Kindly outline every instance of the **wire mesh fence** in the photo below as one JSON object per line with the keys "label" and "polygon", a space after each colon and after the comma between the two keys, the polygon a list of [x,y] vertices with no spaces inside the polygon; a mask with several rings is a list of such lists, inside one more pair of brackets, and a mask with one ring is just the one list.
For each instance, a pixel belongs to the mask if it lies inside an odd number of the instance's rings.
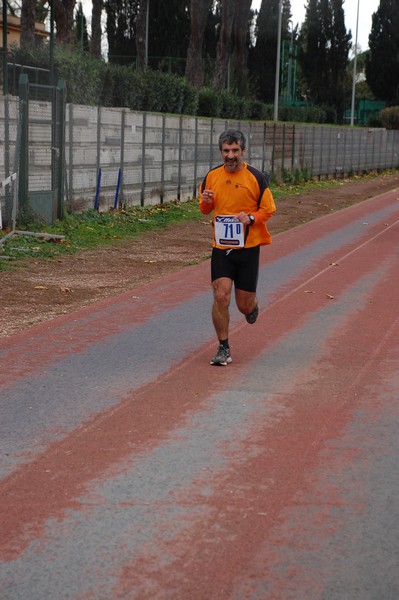
{"label": "wire mesh fence", "polygon": [[[27,103],[25,99],[20,98],[18,104],[18,112],[16,126],[16,135],[13,147],[13,162],[11,174],[5,179],[1,181],[1,187],[7,190],[9,198],[9,207],[10,217],[6,219],[9,229],[8,233],[0,238],[0,247],[7,243],[13,236],[23,235],[24,236],[32,236],[42,238],[64,239],[65,236],[44,233],[40,233],[17,229],[17,221],[21,207],[19,190],[21,186],[21,181],[23,178],[23,170],[21,162],[22,152],[24,143],[23,138],[24,129],[26,125]],[[0,228],[3,228],[1,209],[0,211]],[[3,256],[1,257],[6,260],[9,257]]]}
{"label": "wire mesh fence", "polygon": [[[13,108],[17,110],[14,116],[16,125],[15,132],[15,136],[10,141],[9,129],[5,122],[5,131],[4,142],[6,159],[4,177],[1,178],[1,188],[4,193],[4,219],[3,214],[0,208],[0,214],[1,228],[4,221],[11,229],[10,236],[16,230],[16,226],[19,206],[19,181],[22,128],[22,116],[24,109],[24,101],[20,100]],[[5,113],[9,108],[8,97],[5,102]]]}
{"label": "wire mesh fence", "polygon": [[2,104],[4,118],[0,118],[0,209],[2,225],[14,223],[17,211],[18,191],[18,179],[19,167],[21,122],[20,113],[21,108],[19,100],[11,98],[8,95],[3,97],[4,102]]}
{"label": "wire mesh fence", "polygon": [[[263,172],[283,178],[303,172],[315,178],[340,177],[375,170],[399,168],[399,132],[382,129],[239,121],[136,112],[121,108],[106,108],[68,104],[66,108],[61,142],[50,141],[51,100],[45,98],[29,100],[29,194],[33,196],[50,182],[53,176],[50,156],[56,147],[62,155],[62,197],[66,208],[72,212],[94,208],[107,209],[115,203],[141,205],[175,199],[186,200],[195,196],[199,185],[208,170],[220,163],[218,137],[223,130],[230,127],[242,129],[247,139],[247,160]],[[18,98],[4,96],[0,105],[0,131],[4,132],[0,139],[0,152],[4,158],[0,163],[0,181],[10,176],[6,158],[15,146],[18,108]],[[8,210],[8,200],[3,187],[0,198],[4,210]]]}

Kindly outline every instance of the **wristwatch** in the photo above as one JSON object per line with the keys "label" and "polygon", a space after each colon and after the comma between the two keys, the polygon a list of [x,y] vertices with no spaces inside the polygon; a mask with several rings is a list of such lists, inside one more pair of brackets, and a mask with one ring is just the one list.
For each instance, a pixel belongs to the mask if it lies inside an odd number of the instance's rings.
{"label": "wristwatch", "polygon": [[255,222],[255,218],[254,215],[250,214],[248,214],[248,218],[249,216],[250,221],[249,225],[251,225]]}

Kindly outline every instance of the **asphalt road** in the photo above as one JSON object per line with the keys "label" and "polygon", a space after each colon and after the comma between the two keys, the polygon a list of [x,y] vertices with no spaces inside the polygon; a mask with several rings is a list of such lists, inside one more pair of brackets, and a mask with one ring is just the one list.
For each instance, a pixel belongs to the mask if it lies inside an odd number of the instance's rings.
{"label": "asphalt road", "polygon": [[233,307],[230,338],[233,363],[225,368],[208,365],[217,346],[210,318],[209,263],[205,263],[2,340],[0,351],[0,435],[1,469],[0,600],[397,600],[399,596],[399,275],[399,189],[275,236],[273,245],[263,249],[259,288],[260,317],[253,327]]}

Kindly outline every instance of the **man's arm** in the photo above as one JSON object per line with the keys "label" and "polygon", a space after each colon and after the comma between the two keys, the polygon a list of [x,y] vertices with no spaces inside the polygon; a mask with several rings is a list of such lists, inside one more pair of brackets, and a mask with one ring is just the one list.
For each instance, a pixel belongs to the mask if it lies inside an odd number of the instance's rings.
{"label": "man's arm", "polygon": [[204,182],[199,188],[200,196],[200,209],[203,214],[209,214],[212,210],[214,206],[214,192],[209,189],[203,189]]}

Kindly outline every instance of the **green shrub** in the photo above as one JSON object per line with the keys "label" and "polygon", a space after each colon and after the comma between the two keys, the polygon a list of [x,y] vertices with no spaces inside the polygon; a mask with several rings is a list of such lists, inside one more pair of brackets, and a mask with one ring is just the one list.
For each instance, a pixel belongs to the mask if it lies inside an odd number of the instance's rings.
{"label": "green shrub", "polygon": [[368,121],[367,123],[368,127],[377,128],[382,128],[383,124],[381,118],[381,113],[379,112],[380,113],[376,113],[369,116]]}
{"label": "green shrub", "polygon": [[221,113],[222,105],[222,99],[221,94],[214,89],[209,87],[204,87],[199,91],[198,102],[198,115],[205,117],[212,117],[216,118],[220,117]]}
{"label": "green shrub", "polygon": [[23,202],[21,203],[18,210],[17,219],[17,225],[20,229],[27,230],[38,227],[42,227],[46,224],[44,219],[34,211],[31,205],[29,198],[28,198]]}
{"label": "green shrub", "polygon": [[152,91],[151,97],[148,98],[149,101],[147,110],[160,113],[168,112],[178,114],[182,111],[184,95],[183,90],[180,84],[180,79],[175,75],[167,73],[163,73],[158,71],[149,71],[144,74],[144,78],[146,82],[147,89]]}
{"label": "green shrub", "polygon": [[99,96],[96,104],[106,107],[119,106],[124,106],[124,104],[117,102],[117,97],[116,90],[119,89],[120,83],[118,75],[119,75],[120,70],[110,63],[102,72],[99,84]]}
{"label": "green shrub", "polygon": [[[285,105],[279,106],[279,119],[282,121],[309,123],[317,123],[319,124],[326,123],[328,119],[326,109],[326,107],[320,106],[307,106]],[[333,118],[332,113],[329,118]]]}
{"label": "green shrub", "polygon": [[[124,107],[137,111],[169,113],[239,120],[249,119],[260,120],[274,120],[274,105],[266,104],[259,100],[241,97],[227,90],[220,92],[207,85],[199,91],[187,83],[184,78],[171,73],[150,70],[143,72],[137,71],[134,65],[118,65],[91,58],[88,54],[78,50],[73,51],[56,44],[54,55],[55,80],[64,79],[66,83],[67,99],[70,103],[109,107]],[[279,110],[279,120],[284,121],[308,123],[337,123],[337,115],[334,107],[326,106],[290,106],[280,105]],[[24,64],[49,69],[49,50],[47,45],[43,45],[30,52],[15,50],[15,61]],[[386,128],[398,128],[397,117],[386,113]],[[42,83],[48,83],[48,73],[40,75],[47,79]]]}
{"label": "green shrub", "polygon": [[183,89],[183,99],[182,114],[195,116],[198,112],[199,94],[197,89],[190,85],[189,86],[183,78],[181,81],[181,85]]}
{"label": "green shrub", "polygon": [[254,99],[249,99],[247,102],[248,118],[255,120],[265,120],[268,118],[267,113],[267,105],[261,101]]}
{"label": "green shrub", "polygon": [[56,46],[54,57],[54,61],[57,80],[62,79],[66,81],[67,101],[78,104],[95,105],[99,104],[99,91],[101,83],[104,65],[101,61],[96,61],[83,52],[77,52],[73,53],[62,46]]}
{"label": "green shrub", "polygon": [[292,170],[285,168],[281,170],[281,179],[284,184],[293,185],[300,185],[312,180],[312,173],[310,168],[306,165],[301,169],[296,168]]}
{"label": "green shrub", "polygon": [[[35,80],[38,84],[45,85],[49,85],[49,76],[48,72],[49,66],[49,52],[47,46],[39,46],[33,50],[25,51],[15,46],[10,57],[10,62],[13,64],[19,64],[30,67],[37,68],[38,70],[34,72],[33,76],[28,72],[30,81]],[[9,67],[9,78],[13,77],[12,73],[13,67]],[[18,81],[19,68],[15,79]]]}
{"label": "green shrub", "polygon": [[399,106],[393,106],[383,109],[379,114],[379,119],[383,127],[389,130],[399,130]]}
{"label": "green shrub", "polygon": [[240,119],[241,110],[238,97],[226,90],[221,91],[223,92],[218,92],[220,96],[221,105],[219,117],[227,119]]}
{"label": "green shrub", "polygon": [[326,105],[321,105],[320,107],[316,107],[320,110],[319,116],[319,120],[314,122],[321,123],[337,124],[338,120],[337,110],[334,106]]}
{"label": "green shrub", "polygon": [[237,100],[237,106],[238,116],[237,118],[242,120],[250,118],[249,117],[249,109],[250,107],[248,99],[244,97],[239,97]]}
{"label": "green shrub", "polygon": [[265,111],[264,120],[273,120],[274,116],[274,105],[270,104],[265,104]]}
{"label": "green shrub", "polygon": [[[59,44],[54,47],[54,81],[61,79],[66,81],[67,101],[78,104],[97,105],[99,102],[99,93],[104,65],[102,61],[95,60],[85,53],[78,51],[73,52]],[[43,44],[29,51],[24,51],[16,48],[13,54],[13,59],[17,63],[29,66],[38,67],[42,69],[49,70],[50,66],[49,61],[49,50],[48,46]],[[38,82],[47,85],[49,84],[49,72],[40,72]],[[32,75],[28,72],[30,81],[34,81],[37,75]]]}

